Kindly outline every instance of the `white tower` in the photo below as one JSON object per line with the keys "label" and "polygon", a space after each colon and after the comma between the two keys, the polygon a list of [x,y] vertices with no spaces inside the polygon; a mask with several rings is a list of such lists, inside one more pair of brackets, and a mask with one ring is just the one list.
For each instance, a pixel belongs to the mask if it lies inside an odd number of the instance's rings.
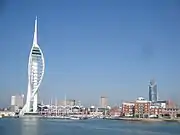
{"label": "white tower", "polygon": [[33,40],[33,44],[29,55],[28,72],[28,85],[27,96],[26,103],[20,113],[20,115],[24,115],[24,113],[35,113],[37,112],[38,94],[38,89],[40,85],[43,78],[45,68],[45,64],[43,54],[37,42],[37,18],[36,16],[35,25],[34,36]]}

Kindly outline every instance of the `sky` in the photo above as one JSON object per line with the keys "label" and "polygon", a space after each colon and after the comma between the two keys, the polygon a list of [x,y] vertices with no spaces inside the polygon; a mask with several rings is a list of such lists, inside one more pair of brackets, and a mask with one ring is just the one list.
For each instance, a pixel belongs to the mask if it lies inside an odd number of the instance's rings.
{"label": "sky", "polygon": [[180,103],[179,94],[180,96],[180,4],[179,0],[111,0],[78,0],[74,1],[66,0],[33,0],[29,1],[17,0],[1,0],[0,3],[0,67],[0,106],[9,105],[11,95],[26,93],[27,89],[27,69],[29,53],[32,45],[35,17],[38,16],[38,43],[44,53],[45,61],[45,75],[39,90],[40,99],[48,103],[51,98],[64,99],[65,93],[67,98],[79,100],[85,104],[99,104],[100,96],[108,96],[108,101],[112,104],[118,104],[123,101],[133,100],[140,96],[148,98],[148,86],[149,82],[152,78],[156,80],[158,87],[159,99],[170,99]]}

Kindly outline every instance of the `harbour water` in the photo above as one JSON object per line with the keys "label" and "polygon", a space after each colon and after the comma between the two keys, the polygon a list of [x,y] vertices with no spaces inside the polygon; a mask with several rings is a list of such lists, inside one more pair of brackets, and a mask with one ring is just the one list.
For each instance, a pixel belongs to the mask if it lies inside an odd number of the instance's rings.
{"label": "harbour water", "polygon": [[3,135],[93,135],[146,135],[180,135],[180,123],[156,122],[142,123],[144,122],[134,122],[110,120],[65,120],[53,119],[25,118],[14,119],[2,118],[4,119],[0,119],[0,134]]}

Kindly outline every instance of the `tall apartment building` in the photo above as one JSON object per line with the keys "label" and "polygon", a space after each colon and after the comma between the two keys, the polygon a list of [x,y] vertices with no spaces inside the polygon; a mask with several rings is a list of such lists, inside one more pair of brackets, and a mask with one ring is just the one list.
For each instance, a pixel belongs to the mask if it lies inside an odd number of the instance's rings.
{"label": "tall apartment building", "polygon": [[14,95],[16,96],[11,96],[11,110],[13,111],[17,111],[18,109],[23,107],[24,105],[24,95]]}
{"label": "tall apartment building", "polygon": [[11,106],[15,106],[22,107],[24,106],[24,95],[14,95],[16,96],[12,96],[11,99]]}
{"label": "tall apartment building", "polygon": [[108,101],[107,97],[103,96],[101,96],[100,101],[100,107],[102,108],[106,108],[108,105]]}
{"label": "tall apartment building", "polygon": [[153,80],[151,80],[149,86],[149,101],[156,102],[158,101],[158,97],[157,86],[156,82]]}

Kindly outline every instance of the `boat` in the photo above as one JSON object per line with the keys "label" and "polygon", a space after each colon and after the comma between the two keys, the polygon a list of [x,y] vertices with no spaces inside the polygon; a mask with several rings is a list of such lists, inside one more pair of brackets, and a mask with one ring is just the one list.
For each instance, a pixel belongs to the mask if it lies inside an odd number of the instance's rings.
{"label": "boat", "polygon": [[19,115],[20,118],[41,118],[43,116],[39,115],[39,113],[30,112],[28,113],[24,113],[24,115],[22,116]]}
{"label": "boat", "polygon": [[68,116],[44,116],[43,118],[58,119],[70,119],[70,117]]}
{"label": "boat", "polygon": [[80,117],[72,116],[69,118],[72,120],[80,120]]}
{"label": "boat", "polygon": [[72,115],[71,117],[70,115],[70,119],[73,120],[85,120],[89,118],[85,116],[78,116],[80,115],[76,116]]}
{"label": "boat", "polygon": [[80,117],[81,120],[85,120],[89,118],[87,117]]}

